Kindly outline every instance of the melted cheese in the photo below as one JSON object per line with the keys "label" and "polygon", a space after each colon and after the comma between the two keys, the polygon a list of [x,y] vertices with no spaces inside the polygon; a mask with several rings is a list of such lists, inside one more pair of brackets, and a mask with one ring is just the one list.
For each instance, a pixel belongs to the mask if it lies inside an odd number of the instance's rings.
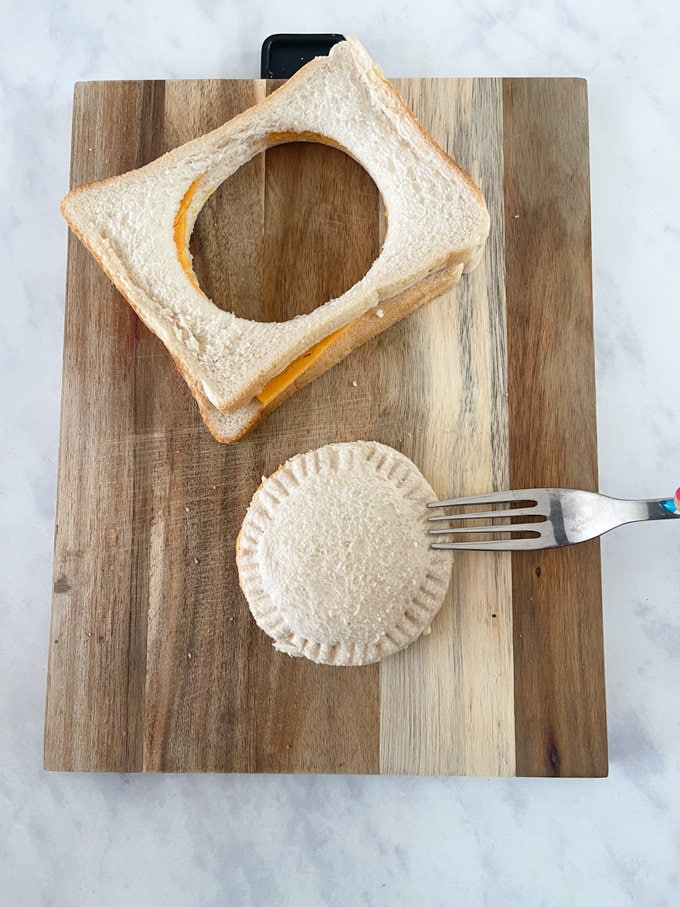
{"label": "melted cheese", "polygon": [[187,227],[187,213],[201,177],[197,177],[190,185],[182,199],[173,224],[174,230],[173,235],[179,261],[189,280],[196,289],[201,289],[193,269],[188,246]]}

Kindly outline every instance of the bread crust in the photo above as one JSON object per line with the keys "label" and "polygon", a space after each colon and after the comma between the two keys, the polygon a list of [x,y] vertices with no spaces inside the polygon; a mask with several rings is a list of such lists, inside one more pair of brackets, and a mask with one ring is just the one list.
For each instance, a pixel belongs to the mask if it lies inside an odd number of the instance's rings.
{"label": "bread crust", "polygon": [[422,126],[400,92],[387,78],[383,70],[377,64],[373,64],[375,74],[389,91],[392,92],[404,109],[404,114],[409,118],[413,125],[432,149],[443,159],[446,164],[452,166],[473,192],[481,206],[486,209],[486,201],[480,189],[465,170],[442,148]]}

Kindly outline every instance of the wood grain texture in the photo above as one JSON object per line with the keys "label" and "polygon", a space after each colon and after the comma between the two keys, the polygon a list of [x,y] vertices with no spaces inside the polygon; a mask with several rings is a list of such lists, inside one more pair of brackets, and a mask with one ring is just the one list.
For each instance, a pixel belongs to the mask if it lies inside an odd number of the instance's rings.
{"label": "wood grain texture", "polygon": [[[586,82],[574,79],[529,80],[513,79],[504,83],[505,186],[510,432],[510,479],[512,487],[559,486],[598,490],[591,276],[590,195]],[[602,776],[607,773],[607,757],[599,541],[594,541],[568,549],[518,554],[513,557],[515,700],[517,731],[517,773],[524,775]]]}
{"label": "wood grain texture", "polygon": [[[483,489],[507,487],[508,433],[506,395],[505,307],[504,303],[502,161],[502,92],[500,80],[461,80],[398,80],[394,83],[425,128],[470,173],[485,195],[495,229],[484,263],[449,294],[426,307],[394,329],[404,335],[406,373],[396,378],[403,391],[394,401],[393,422],[399,426],[404,410],[418,416],[405,436],[391,441],[421,466],[439,497],[472,493]],[[483,557],[470,553],[456,553],[451,588],[431,634],[381,664],[381,770],[385,772],[494,775],[515,773],[510,555],[505,553]],[[410,387],[418,399],[405,404],[404,395]]]}
{"label": "wood grain texture", "polygon": [[[523,193],[534,200],[550,197],[567,230],[578,233],[582,207],[560,203],[566,184],[552,188],[540,155],[523,157],[514,137],[522,122],[537,130],[537,151],[556,137],[532,123],[540,104],[555,101],[542,82],[522,95],[499,80],[401,80],[398,85],[425,126],[482,185],[494,223],[484,264],[454,291],[386,331],[290,399],[239,445],[220,445],[212,439],[163,345],[145,329],[81,245],[69,237],[61,437],[45,738],[45,766],[54,770],[511,774],[598,774],[582,754],[600,752],[605,733],[601,677],[602,656],[598,565],[583,545],[542,572],[540,605],[532,608],[531,565],[504,554],[458,556],[453,587],[430,636],[382,664],[359,669],[329,668],[279,654],[253,622],[238,586],[233,547],[243,516],[260,478],[300,451],[335,441],[371,438],[390,444],[413,458],[441,495],[485,490],[514,483],[522,438],[536,412],[516,405],[560,329],[560,309],[549,319],[534,292],[532,313],[517,303],[524,257],[532,252],[509,209]],[[357,163],[331,147],[295,144],[277,147],[247,164],[215,193],[200,214],[190,243],[199,280],[216,305],[262,321],[292,317],[343,291],[363,275],[379,252],[385,224],[378,190]],[[208,81],[83,83],[75,96],[71,185],[123,172],[228,119],[265,96],[272,82]],[[583,342],[569,346],[573,369],[592,370],[592,339],[587,332],[591,298],[573,290]],[[594,445],[594,390],[587,381],[575,396],[580,429]],[[543,273],[556,263],[563,277],[576,262],[572,249],[560,243],[537,257]],[[536,439],[532,449],[537,473],[564,454]],[[594,479],[571,452],[567,475],[584,488]],[[584,111],[583,95],[565,90],[558,99],[578,118]],[[577,424],[561,422],[572,406],[562,384],[558,438]],[[582,200],[587,194],[587,168],[569,170]],[[571,136],[575,159],[587,152],[587,132]],[[584,623],[578,641],[568,615],[575,607]],[[519,348],[528,315],[541,324]],[[522,179],[509,179],[508,153],[522,172]],[[559,766],[530,754],[550,752],[559,752]],[[533,406],[556,389],[553,382],[535,394]],[[581,233],[581,252],[589,263],[589,237]],[[523,364],[509,364],[505,339]],[[545,709],[559,688],[562,704]]]}

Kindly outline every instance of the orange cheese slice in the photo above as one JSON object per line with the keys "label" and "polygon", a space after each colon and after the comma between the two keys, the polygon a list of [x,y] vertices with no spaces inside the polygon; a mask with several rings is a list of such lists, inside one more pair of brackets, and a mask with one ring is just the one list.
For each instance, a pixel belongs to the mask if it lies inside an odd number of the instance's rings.
{"label": "orange cheese slice", "polygon": [[274,400],[321,356],[321,355],[350,325],[345,325],[315,344],[280,373],[269,381],[255,397],[264,405],[268,405]]}

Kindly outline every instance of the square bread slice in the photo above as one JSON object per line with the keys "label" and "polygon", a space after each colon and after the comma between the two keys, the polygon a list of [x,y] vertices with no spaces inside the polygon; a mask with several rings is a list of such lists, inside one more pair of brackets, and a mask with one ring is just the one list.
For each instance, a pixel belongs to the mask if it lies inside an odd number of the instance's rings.
{"label": "square bread slice", "polygon": [[[61,203],[67,222],[147,326],[162,340],[197,400],[207,426],[219,441],[239,440],[284,399],[390,324],[454,286],[463,270],[471,270],[481,258],[490,222],[483,196],[467,174],[425,133],[407,106],[355,38],[334,45],[329,56],[314,59],[268,97],[215,130],[189,142],[134,171],[73,189]],[[358,161],[376,183],[388,213],[389,230],[380,254],[364,277],[342,295],[288,322],[255,322],[221,310],[202,292],[192,266],[188,243],[199,211],[219,185],[250,159],[273,145],[299,140],[318,141],[339,147]],[[385,317],[374,316],[379,306]]]}

